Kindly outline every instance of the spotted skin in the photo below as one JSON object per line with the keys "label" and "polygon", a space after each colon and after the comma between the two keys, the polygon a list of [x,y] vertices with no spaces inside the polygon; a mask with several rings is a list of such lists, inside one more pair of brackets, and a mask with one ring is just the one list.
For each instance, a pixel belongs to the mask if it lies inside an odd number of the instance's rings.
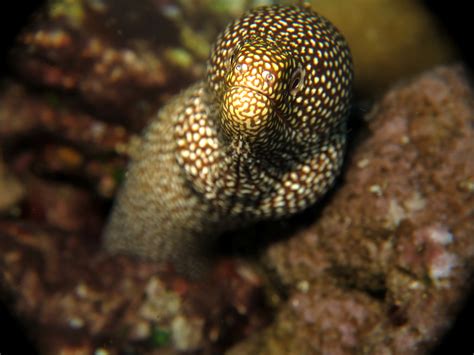
{"label": "spotted skin", "polygon": [[225,230],[260,220],[284,217],[300,211],[315,203],[331,186],[341,167],[346,138],[346,120],[351,95],[352,67],[350,52],[342,36],[327,20],[307,9],[274,6],[258,8],[231,23],[217,39],[208,63],[207,78],[180,94],[161,110],[146,131],[141,151],[131,164],[105,233],[105,246],[110,251],[136,255],[160,261],[170,261],[180,271],[193,277],[204,268],[207,260],[204,256],[212,240]]}

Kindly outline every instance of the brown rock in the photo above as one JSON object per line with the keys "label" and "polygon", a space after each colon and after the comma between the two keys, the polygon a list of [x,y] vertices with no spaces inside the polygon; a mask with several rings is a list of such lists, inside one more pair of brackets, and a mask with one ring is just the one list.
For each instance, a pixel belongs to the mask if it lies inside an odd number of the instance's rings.
{"label": "brown rock", "polygon": [[84,102],[99,115],[111,121],[119,121],[129,128],[140,130],[146,123],[146,119],[157,106],[167,100],[170,92],[176,92],[183,86],[203,75],[203,65],[196,65],[197,59],[188,54],[191,65],[183,66],[167,55],[171,46],[180,47],[180,41],[176,25],[164,15],[166,5],[150,1],[145,1],[133,4],[125,1],[105,1],[93,4],[87,1],[80,0],[72,2],[66,1],[47,2],[31,23],[20,35],[11,57],[12,67],[25,81],[44,87],[68,93]]}
{"label": "brown rock", "polygon": [[25,190],[23,185],[21,183],[8,169],[3,159],[2,152],[0,148],[0,214],[10,212],[23,198],[25,194]]}
{"label": "brown rock", "polygon": [[238,263],[222,263],[217,265],[212,275],[200,283],[183,280],[164,267],[123,257],[110,257],[101,252],[98,244],[72,233],[68,234],[23,221],[0,221],[0,297],[7,300],[11,309],[22,321],[42,353],[92,353],[102,349],[112,354],[122,353],[126,350],[138,353],[165,353],[174,354],[198,349],[206,353],[220,353],[232,343],[263,327],[268,321],[268,314],[263,303],[262,280],[254,271]]}

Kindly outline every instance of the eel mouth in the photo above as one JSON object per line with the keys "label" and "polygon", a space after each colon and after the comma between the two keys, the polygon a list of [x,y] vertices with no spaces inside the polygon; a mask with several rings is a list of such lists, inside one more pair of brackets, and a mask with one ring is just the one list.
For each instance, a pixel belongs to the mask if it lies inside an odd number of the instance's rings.
{"label": "eel mouth", "polygon": [[249,85],[231,85],[233,86],[229,86],[225,89],[230,90],[231,90],[235,88],[238,88],[242,90],[251,91],[255,92],[263,96],[267,97],[269,101],[273,101],[272,100],[268,95],[268,94],[256,87]]}

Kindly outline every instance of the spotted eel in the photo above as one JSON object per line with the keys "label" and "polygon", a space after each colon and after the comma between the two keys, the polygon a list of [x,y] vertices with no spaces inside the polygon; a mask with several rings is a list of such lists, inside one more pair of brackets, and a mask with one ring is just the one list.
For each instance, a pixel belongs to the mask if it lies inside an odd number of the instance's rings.
{"label": "spotted eel", "polygon": [[315,203],[331,186],[341,167],[346,139],[346,120],[349,109],[353,76],[351,54],[343,37],[329,21],[309,9],[294,7],[271,6],[254,9],[233,22],[218,36],[207,65],[207,78],[191,86],[159,111],[145,131],[141,148],[129,167],[105,231],[105,248],[114,253],[125,253],[172,264],[178,271],[191,276],[203,272],[209,260],[208,251],[217,236],[227,230],[265,219],[274,219],[292,215]]}

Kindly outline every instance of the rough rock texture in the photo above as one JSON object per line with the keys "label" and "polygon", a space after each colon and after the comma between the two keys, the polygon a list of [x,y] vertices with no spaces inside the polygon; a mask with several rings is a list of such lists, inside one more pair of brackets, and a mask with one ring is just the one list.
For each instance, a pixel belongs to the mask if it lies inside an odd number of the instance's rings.
{"label": "rough rock texture", "polygon": [[0,214],[10,210],[13,207],[24,197],[25,193],[24,187],[16,177],[10,172],[5,163],[2,156],[2,152],[0,149]]}
{"label": "rough rock texture", "polygon": [[134,136],[122,126],[105,122],[78,109],[54,93],[39,95],[16,83],[9,83],[0,93],[0,139],[5,159],[10,162],[10,168],[19,175],[29,179],[32,174],[53,180],[55,177],[79,181],[102,197],[109,197],[113,196],[126,166],[127,145],[133,146]]}
{"label": "rough rock texture", "polygon": [[466,71],[459,67],[443,67],[427,73],[413,81],[395,88],[388,92],[366,117],[367,132],[358,136],[349,155],[344,181],[334,194],[315,224],[289,239],[271,246],[265,254],[266,263],[290,290],[289,299],[279,310],[275,321],[269,328],[232,349],[229,354],[348,354],[358,353],[379,354],[422,354],[433,347],[450,326],[469,288],[474,262],[474,139],[474,94],[466,81]]}
{"label": "rough rock texture", "polygon": [[[1,300],[6,302],[22,320],[38,348],[45,354],[73,353],[88,354],[101,350],[108,354],[129,353],[177,353],[199,350],[209,353],[220,353],[239,338],[245,337],[268,322],[268,312],[263,302],[262,279],[254,271],[239,263],[223,262],[216,267],[212,275],[202,283],[191,283],[177,276],[171,271],[157,265],[119,257],[112,258],[100,252],[97,244],[90,243],[81,235],[59,232],[33,223],[0,221],[0,282]],[[5,343],[0,343],[1,351]]]}

